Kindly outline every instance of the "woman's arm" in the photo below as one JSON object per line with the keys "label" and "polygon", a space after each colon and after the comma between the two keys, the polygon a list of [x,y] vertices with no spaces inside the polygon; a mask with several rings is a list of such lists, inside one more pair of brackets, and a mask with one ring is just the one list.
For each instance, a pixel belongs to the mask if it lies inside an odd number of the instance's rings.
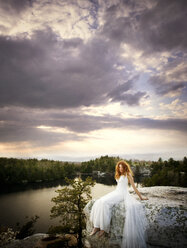
{"label": "woman's arm", "polygon": [[132,186],[134,190],[137,194],[141,200],[148,200],[148,198],[146,197],[142,197],[140,193],[136,187],[135,186],[133,178],[131,175],[132,174],[127,175],[128,178],[130,183],[131,183]]}

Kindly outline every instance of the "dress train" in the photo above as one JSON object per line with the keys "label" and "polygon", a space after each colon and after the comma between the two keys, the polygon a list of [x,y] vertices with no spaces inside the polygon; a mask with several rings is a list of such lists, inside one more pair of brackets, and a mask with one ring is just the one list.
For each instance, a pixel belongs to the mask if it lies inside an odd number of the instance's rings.
{"label": "dress train", "polygon": [[142,204],[132,196],[131,196],[129,192],[127,192],[126,197],[124,199],[126,211],[126,217],[123,230],[123,236],[121,246],[121,248],[146,248],[147,246],[146,242],[147,240],[147,232],[148,222],[145,213],[145,211]]}
{"label": "dress train", "polygon": [[148,226],[147,217],[146,219],[145,211],[141,202],[137,200],[129,193],[128,188],[128,180],[127,176],[121,175],[119,179],[117,179],[117,186],[115,190],[111,192],[96,200],[93,205],[90,214],[90,221],[93,223],[94,227],[100,228],[100,229],[105,231],[105,232],[109,233],[111,217],[111,212],[113,205],[121,201],[124,201],[125,207],[125,220],[123,230],[123,235],[121,243],[121,248],[146,248],[147,235],[146,230]]}

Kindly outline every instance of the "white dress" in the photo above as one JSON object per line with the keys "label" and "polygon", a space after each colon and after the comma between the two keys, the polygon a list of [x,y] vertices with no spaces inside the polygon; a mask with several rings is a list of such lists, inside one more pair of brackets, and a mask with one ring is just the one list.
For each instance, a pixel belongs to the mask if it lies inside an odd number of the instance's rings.
{"label": "white dress", "polygon": [[147,237],[146,231],[148,223],[143,206],[140,201],[136,200],[128,191],[128,180],[127,176],[121,175],[119,179],[117,179],[117,186],[115,190],[111,192],[96,200],[93,205],[90,214],[90,220],[93,224],[94,227],[97,227],[106,232],[109,233],[111,217],[112,206],[120,201],[124,201],[126,210],[124,226],[123,231],[123,236],[121,244],[121,248],[143,248],[147,247],[146,243]]}

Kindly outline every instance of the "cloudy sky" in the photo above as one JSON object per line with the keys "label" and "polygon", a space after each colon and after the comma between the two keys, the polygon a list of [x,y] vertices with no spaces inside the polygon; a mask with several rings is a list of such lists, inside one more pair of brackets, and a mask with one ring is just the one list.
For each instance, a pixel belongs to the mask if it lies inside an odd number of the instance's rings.
{"label": "cloudy sky", "polygon": [[42,158],[72,161],[81,161],[106,155],[113,156],[121,156],[125,158],[155,160],[161,157],[165,159],[172,157],[176,159],[181,159],[186,156],[187,145],[187,67],[186,0],[58,0],[0,0],[0,156],[24,158]]}

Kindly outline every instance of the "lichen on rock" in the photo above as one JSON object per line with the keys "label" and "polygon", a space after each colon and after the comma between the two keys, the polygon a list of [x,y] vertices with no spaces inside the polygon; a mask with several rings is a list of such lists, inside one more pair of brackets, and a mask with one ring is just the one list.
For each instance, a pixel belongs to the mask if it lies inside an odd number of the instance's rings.
{"label": "lichen on rock", "polygon": [[[164,247],[180,248],[187,247],[187,241],[186,237],[187,229],[187,210],[186,206],[187,196],[187,189],[179,187],[159,186],[154,187],[150,187],[140,188],[139,190],[142,194],[147,196],[150,199],[146,201],[140,201],[144,206],[149,225],[147,229],[147,233],[148,239],[147,243],[148,247]],[[93,224],[91,223],[89,218],[92,207],[96,199],[92,199],[84,208],[84,212],[86,216],[86,238],[92,248],[120,247],[122,237],[123,229],[125,218],[125,206],[123,201],[117,204],[112,207],[112,215],[111,220],[110,231],[106,235],[101,237],[98,242],[97,234],[90,236],[89,235],[93,228]],[[135,194],[134,197],[138,197]]]}

